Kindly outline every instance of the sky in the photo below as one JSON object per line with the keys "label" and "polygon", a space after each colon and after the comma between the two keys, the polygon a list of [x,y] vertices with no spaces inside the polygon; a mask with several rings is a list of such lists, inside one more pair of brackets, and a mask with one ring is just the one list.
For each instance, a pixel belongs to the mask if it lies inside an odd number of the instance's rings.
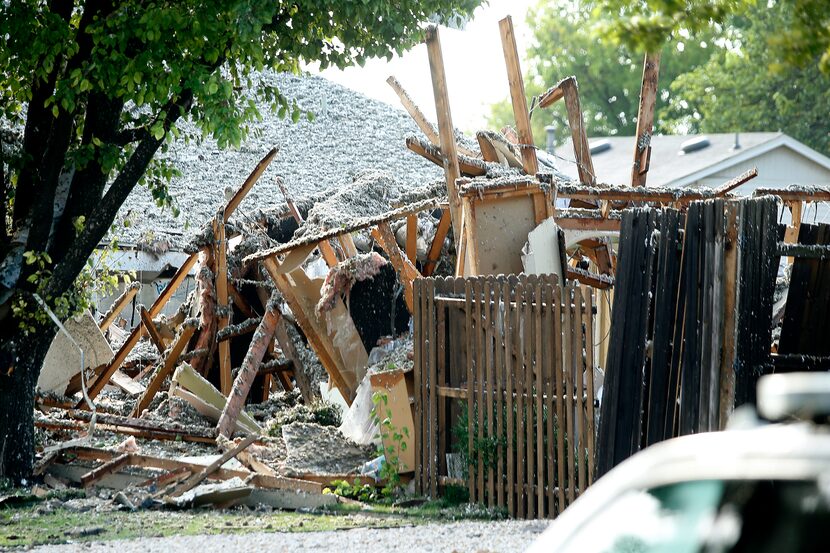
{"label": "sky", "polygon": [[[478,8],[463,31],[441,27],[439,33],[447,78],[447,84],[454,125],[467,132],[483,128],[490,104],[510,97],[498,25],[498,21],[508,15],[512,16],[518,49],[524,72],[526,46],[531,37],[525,20],[528,8],[539,0],[490,0],[489,5]],[[400,107],[399,98],[385,81],[390,75],[394,75],[424,113],[435,123],[436,119],[428,58],[425,44],[421,44],[389,61],[385,59],[367,61],[364,67],[354,67],[343,70],[331,68],[321,72],[324,77],[371,97]]]}

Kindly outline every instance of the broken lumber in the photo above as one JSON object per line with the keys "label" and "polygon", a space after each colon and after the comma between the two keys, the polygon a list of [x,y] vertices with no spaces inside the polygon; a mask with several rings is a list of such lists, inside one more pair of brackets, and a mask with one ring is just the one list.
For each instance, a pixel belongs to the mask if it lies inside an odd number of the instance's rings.
{"label": "broken lumber", "polygon": [[129,463],[131,454],[125,453],[104,463],[97,468],[92,470],[81,477],[81,483],[83,487],[89,487],[105,476],[116,472]]}
{"label": "broken lumber", "polygon": [[[221,333],[230,324],[230,311],[228,287],[227,252],[227,244],[224,221],[217,217],[214,224],[215,238],[215,245],[216,271],[215,280],[216,290],[217,333]],[[219,355],[220,381],[220,390],[225,397],[230,394],[232,382],[230,352],[230,344],[226,340],[218,343]]]}
{"label": "broken lumber", "polygon": [[[439,133],[433,124],[427,119],[425,115],[394,76],[389,76],[386,81],[398,96],[403,106],[429,141],[436,146],[440,146]],[[457,143],[458,151],[462,154],[473,158],[478,157],[475,152]]]}
{"label": "broken lumber", "polygon": [[[208,443],[215,441],[215,433],[213,429],[206,430],[199,428],[186,427],[175,423],[163,424],[150,422],[146,420],[103,413],[98,412],[96,416],[96,429],[102,430],[149,439],[168,440]],[[88,431],[91,418],[90,411],[76,410],[65,410],[65,418],[38,418],[34,421],[36,427],[48,429],[60,429],[82,431]]]}
{"label": "broken lumber", "polygon": [[650,143],[653,131],[654,114],[657,94],[660,59],[661,54],[659,52],[645,54],[636,129],[634,159],[632,167],[631,187],[642,187],[646,186],[647,173],[650,165],[651,147]]}
{"label": "broken lumber", "polygon": [[589,185],[594,185],[596,181],[583,115],[580,104],[576,78],[572,76],[561,82],[569,125],[571,132],[576,164],[580,182]]}
{"label": "broken lumber", "polygon": [[749,170],[719,186],[714,189],[714,194],[717,196],[722,196],[728,193],[734,189],[744,184],[758,175],[757,167]]}
{"label": "broken lumber", "polygon": [[376,226],[372,231],[372,235],[389,257],[390,262],[397,272],[400,280],[404,287],[404,297],[407,307],[411,313],[415,313],[413,297],[413,283],[415,279],[420,278],[421,275],[413,264],[401,251],[395,239],[394,233],[391,229],[388,222],[383,222]]}
{"label": "broken lumber", "polygon": [[219,435],[227,437],[232,436],[236,421],[243,407],[258,372],[259,366],[268,348],[268,344],[272,342],[277,322],[281,317],[276,292],[266,306],[265,313],[254,334],[240,370],[235,379],[228,399],[220,416],[217,428]]}
{"label": "broken lumber", "polygon": [[512,21],[512,17],[508,15],[499,22],[503,50],[507,71],[512,104],[525,172],[534,176],[538,171],[538,163],[531,128],[523,79],[520,68],[519,58]]}
{"label": "broken lumber", "polygon": [[162,355],[166,349],[163,340],[153,322],[152,318],[146,308],[142,306],[140,312],[140,317],[145,329],[149,336],[151,341]]}
{"label": "broken lumber", "polygon": [[556,84],[539,96],[537,107],[546,108],[552,105],[564,97],[564,90],[562,84],[566,78]]}
{"label": "broken lumber", "polygon": [[247,437],[243,440],[235,447],[225,452],[215,461],[199,472],[195,474],[174,489],[167,497],[175,498],[197,486],[217,470],[224,464],[256,441],[258,436],[255,434]]}
{"label": "broken lumber", "polygon": [[[406,137],[405,143],[408,149],[443,168],[445,157],[441,148],[433,145],[415,136]],[[483,159],[473,158],[459,154],[457,157],[457,162],[460,175],[469,176],[480,176],[485,175],[487,171],[487,167]]]}
{"label": "broken lumber", "polygon": [[135,296],[141,287],[140,282],[136,281],[131,283],[119,297],[115,301],[107,312],[103,317],[99,325],[101,332],[105,332],[114,321],[118,315]]}
{"label": "broken lumber", "polygon": [[451,225],[451,215],[448,209],[443,209],[437,230],[427,255],[427,259],[423,269],[423,276],[430,276],[435,270],[443,248],[444,241],[447,235]]}
{"label": "broken lumber", "polygon": [[[277,177],[277,183],[282,193],[290,212],[298,225],[302,225],[304,220],[293,199],[288,192],[281,177]],[[317,245],[323,258],[329,267],[336,265],[338,261],[334,250],[328,240],[321,240]]]}
{"label": "broken lumber", "polygon": [[[227,400],[213,385],[201,376],[189,365],[185,363],[176,368],[170,390],[170,394],[181,397],[190,403],[201,414],[218,422]],[[262,429],[251,416],[243,411],[238,415],[237,426],[240,431],[258,435],[262,434]]]}
{"label": "broken lumber", "polygon": [[174,369],[179,357],[185,350],[196,329],[195,325],[191,324],[185,324],[180,334],[168,352],[158,371],[153,377],[144,393],[136,404],[132,415],[137,418],[141,416],[142,412],[149,406],[165,379],[171,374]]}
{"label": "broken lumber", "polygon": [[443,164],[447,186],[450,210],[455,239],[458,243],[458,234],[461,217],[461,205],[455,183],[460,174],[457,155],[457,149],[449,102],[448,92],[441,47],[440,39],[437,26],[431,24],[426,31],[426,41],[438,123],[440,146],[443,157]]}
{"label": "broken lumber", "polygon": [[[140,339],[143,333],[143,325],[138,325],[133,331],[114,357],[88,390],[89,400],[94,400],[117,370]],[[194,251],[182,265],[150,308],[149,313],[151,317],[158,315],[186,277],[190,270],[197,260],[198,255]],[[76,406],[80,409],[87,408],[86,401],[82,398]]]}
{"label": "broken lumber", "polygon": [[228,202],[223,211],[223,223],[227,223],[232,215],[273,160],[279,151],[278,147],[274,147],[264,156],[241,186]]}
{"label": "broken lumber", "polygon": [[309,405],[319,397],[319,392],[313,389],[304,364],[288,331],[288,327],[284,317],[280,317],[277,322],[275,332],[276,339],[279,344],[284,356],[293,364],[293,371],[295,380],[305,403]]}

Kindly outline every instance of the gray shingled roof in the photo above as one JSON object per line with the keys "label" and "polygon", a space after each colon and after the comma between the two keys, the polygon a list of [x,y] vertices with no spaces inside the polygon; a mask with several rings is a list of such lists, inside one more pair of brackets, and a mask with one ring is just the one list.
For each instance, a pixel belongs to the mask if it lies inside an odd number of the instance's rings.
{"label": "gray shingled roof", "polygon": [[220,150],[212,140],[199,145],[178,140],[165,155],[174,162],[184,175],[171,182],[170,188],[182,213],[175,219],[170,211],[156,207],[148,190],[138,186],[122,207],[115,223],[129,219],[130,227],[119,227],[116,233],[122,245],[146,242],[150,238],[167,242],[172,249],[181,249],[216,212],[225,200],[225,188],[236,189],[271,147],[279,145],[280,153],[240,207],[240,212],[271,207],[283,202],[283,198],[275,183],[275,176],[281,175],[292,194],[301,197],[333,188],[351,180],[351,176],[365,169],[387,170],[397,178],[404,188],[421,186],[442,176],[439,168],[406,149],[405,138],[420,131],[403,110],[369,98],[318,76],[299,76],[287,74],[264,74],[263,78],[276,81],[282,93],[317,116],[312,123],[303,117],[296,125],[261,106],[263,121],[257,125],[259,136],[252,136],[237,150]]}
{"label": "gray shingled roof", "polygon": [[[652,151],[650,168],[648,175],[648,186],[661,187],[670,187],[678,180],[743,152],[750,148],[766,143],[782,135],[778,132],[748,132],[739,134],[741,149],[734,149],[735,133],[705,134],[711,145],[701,150],[680,155],[681,144],[699,135],[654,135],[651,140]],[[615,137],[597,137],[589,140],[589,144],[593,145],[600,140],[607,140],[611,146],[609,150],[591,156],[598,182],[620,185],[630,184],[635,140],[633,136]],[[560,159],[574,160],[572,143],[569,139],[566,143],[556,149],[559,169],[572,178],[577,178],[576,164]]]}

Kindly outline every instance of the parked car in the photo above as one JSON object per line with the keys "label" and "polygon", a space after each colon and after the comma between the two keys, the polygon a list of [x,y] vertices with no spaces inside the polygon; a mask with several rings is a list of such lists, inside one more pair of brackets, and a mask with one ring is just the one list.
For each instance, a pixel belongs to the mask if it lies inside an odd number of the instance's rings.
{"label": "parked car", "polygon": [[620,464],[591,486],[573,505],[564,511],[527,551],[532,553],[655,552],[689,553],[694,552],[830,552],[830,424],[830,373],[796,373],[762,377],[758,389],[758,411],[767,421],[745,415],[732,418],[744,419],[725,431],[699,434],[674,439],[649,447]]}

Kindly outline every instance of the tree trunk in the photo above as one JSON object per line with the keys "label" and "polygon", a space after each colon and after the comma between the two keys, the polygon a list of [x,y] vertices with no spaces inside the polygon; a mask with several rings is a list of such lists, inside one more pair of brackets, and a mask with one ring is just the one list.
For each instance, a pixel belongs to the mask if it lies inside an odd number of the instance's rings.
{"label": "tree trunk", "polygon": [[56,331],[53,325],[37,328],[36,332],[25,337],[17,328],[4,335],[0,347],[2,370],[0,374],[0,478],[10,478],[16,485],[31,477],[34,460],[34,392],[42,364]]}

